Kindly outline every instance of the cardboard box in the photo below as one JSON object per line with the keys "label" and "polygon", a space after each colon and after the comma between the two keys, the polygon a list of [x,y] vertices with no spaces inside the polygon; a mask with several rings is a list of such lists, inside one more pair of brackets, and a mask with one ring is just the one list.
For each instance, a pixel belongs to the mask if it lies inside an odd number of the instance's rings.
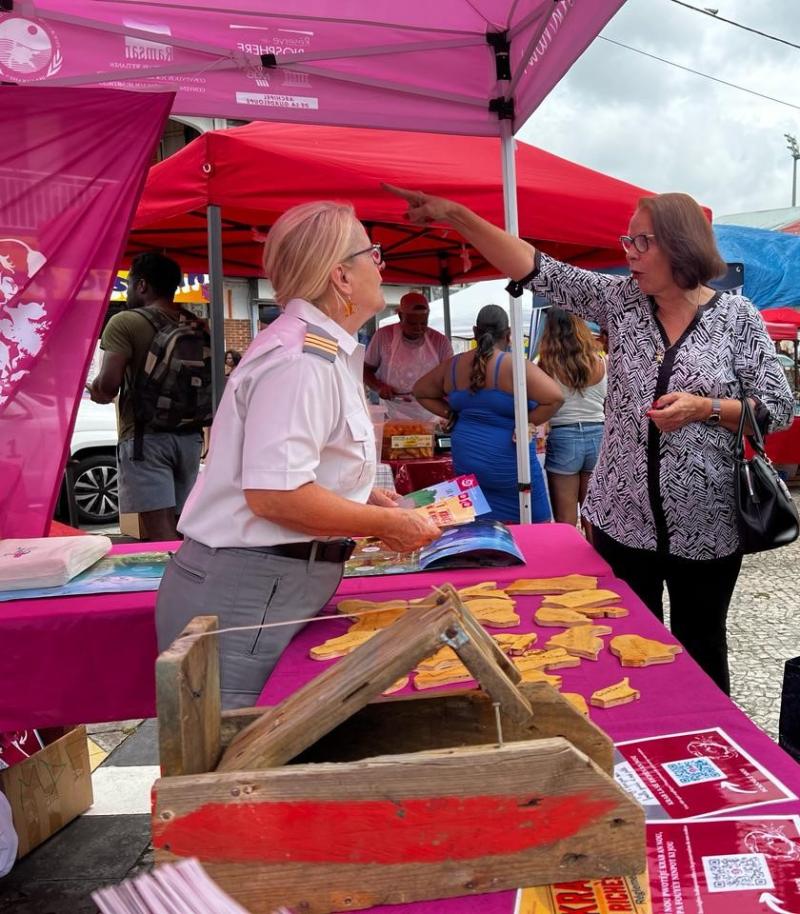
{"label": "cardboard box", "polygon": [[140,515],[137,513],[120,513],[119,518],[119,523],[120,533],[126,536],[138,539],[143,539],[143,533],[141,528]]}
{"label": "cardboard box", "polygon": [[12,809],[13,821],[19,840],[18,858],[24,856],[91,806],[93,798],[86,729],[83,725],[70,729],[56,728],[39,730],[46,746],[28,759],[0,772],[0,789],[6,796]]}

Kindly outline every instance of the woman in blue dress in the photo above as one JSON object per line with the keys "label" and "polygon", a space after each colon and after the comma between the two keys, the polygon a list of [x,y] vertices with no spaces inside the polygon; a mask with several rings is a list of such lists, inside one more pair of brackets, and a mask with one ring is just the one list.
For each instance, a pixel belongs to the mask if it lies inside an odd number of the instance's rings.
{"label": "woman in blue dress", "polygon": [[[492,509],[486,518],[512,523],[520,523],[515,434],[514,394],[511,359],[508,355],[510,332],[507,313],[497,305],[486,305],[478,314],[474,331],[477,348],[450,358],[421,378],[414,387],[414,396],[429,410],[452,421],[452,449],[454,468],[457,474],[474,474]],[[536,366],[526,362],[529,421],[535,426],[548,420],[562,404],[563,396],[557,384]],[[532,499],[532,521],[549,522],[551,514],[542,470],[536,455],[535,435],[531,436],[530,448]]]}

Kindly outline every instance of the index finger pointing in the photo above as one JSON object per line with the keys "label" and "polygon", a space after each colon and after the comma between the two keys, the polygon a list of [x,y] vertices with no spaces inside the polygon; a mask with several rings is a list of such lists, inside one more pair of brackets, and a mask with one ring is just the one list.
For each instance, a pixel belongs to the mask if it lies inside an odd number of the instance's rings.
{"label": "index finger pointing", "polygon": [[418,204],[421,200],[422,194],[417,191],[412,191],[395,186],[388,183],[382,182],[381,185],[382,189],[388,192],[400,197],[410,203]]}

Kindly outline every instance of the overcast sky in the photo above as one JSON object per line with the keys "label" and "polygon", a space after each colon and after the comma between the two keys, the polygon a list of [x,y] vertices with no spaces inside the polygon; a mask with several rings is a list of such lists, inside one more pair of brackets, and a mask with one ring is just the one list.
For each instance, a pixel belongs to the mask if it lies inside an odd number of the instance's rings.
{"label": "overcast sky", "polygon": [[[601,35],[797,106],[793,108],[730,88],[596,39],[518,134],[519,138],[556,154],[656,192],[685,191],[712,208],[715,215],[791,206],[792,162],[783,133],[800,135],[800,51],[681,7],[670,0],[628,0]],[[800,44],[800,0],[691,0],[695,6],[717,8],[719,15]]]}

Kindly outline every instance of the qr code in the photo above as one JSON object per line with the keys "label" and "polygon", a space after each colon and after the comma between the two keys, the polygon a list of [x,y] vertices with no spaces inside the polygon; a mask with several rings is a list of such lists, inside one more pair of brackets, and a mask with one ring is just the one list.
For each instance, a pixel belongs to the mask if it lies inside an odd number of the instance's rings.
{"label": "qr code", "polygon": [[711,781],[724,779],[725,775],[717,765],[710,759],[703,757],[694,757],[689,759],[679,760],[663,763],[663,767],[679,787]]}
{"label": "qr code", "polygon": [[702,858],[706,880],[709,892],[719,892],[772,889],[774,885],[764,854],[732,854],[728,855],[708,856]]}

